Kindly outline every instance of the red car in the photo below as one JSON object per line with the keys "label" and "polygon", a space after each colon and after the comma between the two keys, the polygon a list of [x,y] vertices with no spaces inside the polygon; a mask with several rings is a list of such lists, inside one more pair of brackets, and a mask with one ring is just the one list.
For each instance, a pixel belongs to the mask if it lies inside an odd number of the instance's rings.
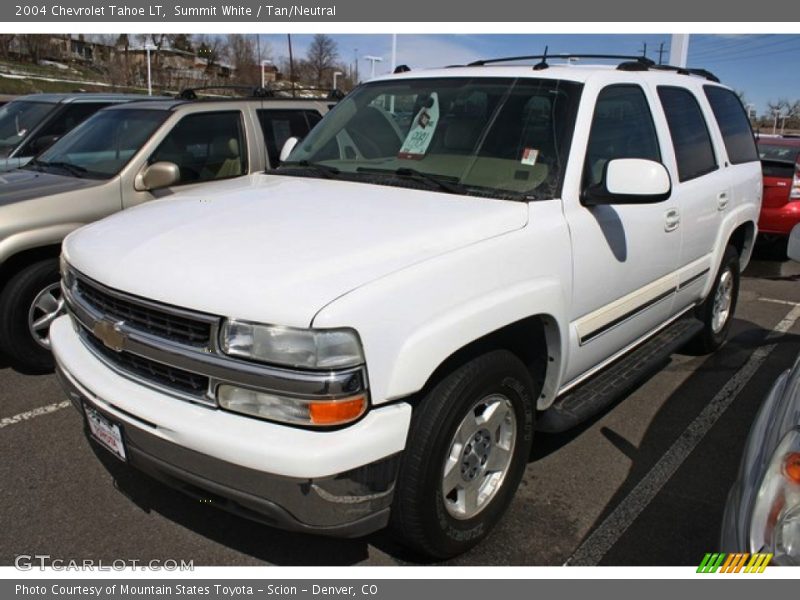
{"label": "red car", "polygon": [[764,189],[761,213],[758,225],[760,236],[766,238],[786,238],[795,224],[800,223],[800,137],[770,137],[760,136],[758,140],[758,149],[762,164]]}

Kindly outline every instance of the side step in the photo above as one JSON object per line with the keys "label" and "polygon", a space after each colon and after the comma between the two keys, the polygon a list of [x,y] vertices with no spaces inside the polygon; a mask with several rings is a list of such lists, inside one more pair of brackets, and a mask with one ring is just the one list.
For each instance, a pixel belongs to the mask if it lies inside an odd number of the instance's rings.
{"label": "side step", "polygon": [[556,399],[553,405],[539,416],[537,430],[551,433],[562,432],[573,427],[603,411],[674,352],[686,343],[702,329],[702,323],[692,316],[679,319],[577,387]]}

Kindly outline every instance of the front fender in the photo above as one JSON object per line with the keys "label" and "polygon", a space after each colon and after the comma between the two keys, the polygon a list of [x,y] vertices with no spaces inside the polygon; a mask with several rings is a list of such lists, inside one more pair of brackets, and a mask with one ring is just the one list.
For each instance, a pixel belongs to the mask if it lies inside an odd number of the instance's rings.
{"label": "front fender", "polygon": [[10,235],[0,241],[0,264],[22,251],[53,245],[59,245],[68,234],[86,224],[84,223],[60,223],[34,229],[18,232]]}
{"label": "front fender", "polygon": [[314,319],[313,327],[351,326],[359,332],[367,359],[372,401],[376,404],[407,396],[421,390],[434,372],[446,359],[475,340],[528,317],[541,315],[545,323],[549,361],[543,394],[538,401],[541,409],[554,400],[564,366],[561,349],[567,344],[566,313],[570,291],[563,283],[571,271],[568,236],[555,228],[549,232],[544,228],[533,239],[531,230],[522,230],[487,240],[410,267],[364,286],[336,300],[321,310]]}

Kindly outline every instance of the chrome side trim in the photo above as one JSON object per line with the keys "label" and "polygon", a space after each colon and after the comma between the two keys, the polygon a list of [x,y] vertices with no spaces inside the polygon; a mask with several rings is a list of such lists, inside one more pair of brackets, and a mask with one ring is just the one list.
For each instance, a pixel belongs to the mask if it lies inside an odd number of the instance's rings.
{"label": "chrome side trim", "polygon": [[[283,395],[305,398],[338,399],[367,389],[367,378],[364,366],[338,371],[313,372],[284,369],[245,361],[183,345],[136,330],[123,324],[119,325],[122,339],[118,349],[167,366],[210,378],[209,400],[213,395],[217,384],[225,382]],[[100,323],[111,323],[91,307],[80,301],[70,289],[62,286],[68,310],[77,323],[89,333]],[[110,365],[117,373],[153,388],[153,383],[143,382],[140,378],[126,370]],[[203,399],[169,388],[161,390],[171,395],[196,402]],[[107,366],[110,361],[102,360]],[[91,344],[85,344],[91,350]]]}
{"label": "chrome side trim", "polygon": [[696,307],[692,304],[657,327],[626,346],[608,358],[573,379],[562,386],[556,394],[556,399],[606,367],[637,346],[641,344],[664,329]]}

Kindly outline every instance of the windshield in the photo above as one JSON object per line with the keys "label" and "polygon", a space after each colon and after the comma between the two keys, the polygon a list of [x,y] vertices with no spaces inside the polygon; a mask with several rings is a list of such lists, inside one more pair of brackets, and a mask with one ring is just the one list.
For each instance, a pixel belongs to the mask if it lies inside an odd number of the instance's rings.
{"label": "windshield", "polygon": [[40,123],[57,105],[53,103],[22,101],[12,101],[0,108],[0,157],[8,157],[24,140],[30,131]]}
{"label": "windshield", "polygon": [[110,178],[120,171],[171,113],[164,110],[130,109],[116,109],[98,112],[66,135],[30,163],[28,168],[64,172],[72,175],[96,178]]}
{"label": "windshield", "polygon": [[293,151],[279,172],[283,174],[303,174],[320,177],[336,177],[394,185],[435,186],[442,191],[494,197],[533,199],[556,197],[559,191],[581,89],[579,84],[558,79],[466,78],[407,79],[369,83],[358,88],[334,108]]}

